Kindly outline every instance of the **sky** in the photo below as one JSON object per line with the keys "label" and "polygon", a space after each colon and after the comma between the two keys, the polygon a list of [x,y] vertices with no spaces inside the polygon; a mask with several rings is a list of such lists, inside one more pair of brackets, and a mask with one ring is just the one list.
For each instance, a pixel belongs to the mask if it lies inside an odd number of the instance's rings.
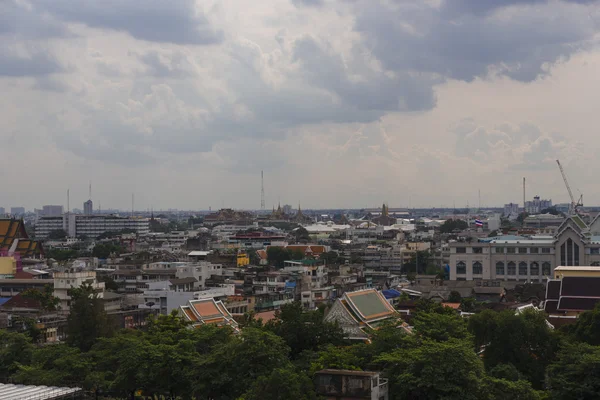
{"label": "sky", "polygon": [[569,199],[555,160],[560,158],[576,196],[584,194],[584,204],[600,206],[600,190],[595,172],[600,169],[600,45],[600,2],[592,0],[241,0],[1,0],[0,11],[0,207],[23,206],[29,209],[47,204],[66,204],[66,191],[70,188],[71,206],[81,208],[91,182],[95,207],[129,209],[134,192],[136,209],[260,208],[261,169],[263,171],[266,208],[285,203],[304,208],[370,208],[386,202],[391,207],[459,207],[479,205],[490,207],[523,200],[522,179],[527,178],[527,199],[535,195],[565,203]]}

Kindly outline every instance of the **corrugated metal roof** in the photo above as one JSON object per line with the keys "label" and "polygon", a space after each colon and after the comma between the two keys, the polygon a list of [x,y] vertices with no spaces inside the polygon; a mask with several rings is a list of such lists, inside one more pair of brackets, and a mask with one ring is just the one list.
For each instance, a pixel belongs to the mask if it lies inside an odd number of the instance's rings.
{"label": "corrugated metal roof", "polygon": [[56,387],[25,385],[5,384],[0,384],[0,399],[5,400],[50,400],[63,398],[64,396],[77,394],[77,393],[81,392],[81,388]]}

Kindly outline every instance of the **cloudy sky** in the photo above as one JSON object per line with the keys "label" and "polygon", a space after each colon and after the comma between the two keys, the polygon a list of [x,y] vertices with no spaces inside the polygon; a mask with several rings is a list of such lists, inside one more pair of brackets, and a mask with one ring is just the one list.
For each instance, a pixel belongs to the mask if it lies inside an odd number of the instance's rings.
{"label": "cloudy sky", "polygon": [[568,197],[554,159],[561,158],[575,192],[583,192],[586,205],[600,205],[600,189],[595,172],[600,168],[600,15],[600,2],[585,0],[214,0],[0,0],[0,206],[24,205],[29,208],[66,203],[66,190],[70,187],[72,208],[87,199],[90,180],[96,206],[128,208],[134,191],[137,208],[215,209],[219,207],[260,208],[260,170],[264,170],[267,208],[277,203],[302,204],[303,208],[332,207],[355,208],[389,203],[391,207],[477,205],[479,189],[483,206],[522,201],[522,177],[528,177],[528,197],[537,194],[564,203]]}

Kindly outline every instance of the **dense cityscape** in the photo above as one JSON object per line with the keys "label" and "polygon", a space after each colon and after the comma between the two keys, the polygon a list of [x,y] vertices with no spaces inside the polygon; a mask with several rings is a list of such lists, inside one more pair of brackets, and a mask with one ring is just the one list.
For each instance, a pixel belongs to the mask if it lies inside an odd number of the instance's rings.
{"label": "dense cityscape", "polygon": [[0,314],[3,378],[16,388],[50,386],[62,396],[103,396],[110,398],[163,395],[169,398],[337,398],[443,398],[504,399],[508,395],[523,399],[564,398],[593,398],[598,388],[600,295],[600,212],[573,199],[571,203],[555,204],[536,195],[531,201],[486,209],[401,209],[387,206],[349,210],[306,210],[286,204],[253,211],[227,209],[199,212],[97,211],[90,197],[79,210],[51,204],[32,211],[13,206],[0,220]]}
{"label": "dense cityscape", "polygon": [[600,190],[594,171],[599,170],[600,0],[0,0],[0,400],[600,400]]}

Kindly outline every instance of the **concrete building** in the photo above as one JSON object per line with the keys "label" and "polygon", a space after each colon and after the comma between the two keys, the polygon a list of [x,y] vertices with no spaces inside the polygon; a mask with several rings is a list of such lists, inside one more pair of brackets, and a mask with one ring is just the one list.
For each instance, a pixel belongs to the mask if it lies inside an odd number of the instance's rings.
{"label": "concrete building", "polygon": [[550,200],[542,199],[541,200],[539,196],[535,196],[532,201],[525,201],[525,212],[532,214],[538,214],[543,210],[552,207],[552,201]]}
{"label": "concrete building", "polygon": [[519,205],[516,203],[509,203],[504,205],[504,213],[503,211],[504,216],[508,218],[512,216],[517,217],[519,213]]}
{"label": "concrete building", "polygon": [[25,208],[23,207],[11,207],[10,213],[12,217],[17,216],[23,216],[25,213]]}
{"label": "concrete building", "polygon": [[97,282],[95,271],[69,271],[67,272],[56,272],[53,277],[54,285],[54,295],[60,299],[61,311],[68,311],[70,308],[71,298],[68,291],[73,288],[78,288],[84,284],[90,284],[100,299],[104,297],[105,282]]}
{"label": "concrete building", "polygon": [[93,203],[91,199],[83,203],[83,213],[86,215],[92,215],[93,213]]}
{"label": "concrete building", "polygon": [[149,219],[136,217],[123,217],[112,215],[80,215],[68,213],[58,217],[43,217],[39,218],[35,226],[36,238],[43,239],[47,239],[51,231],[60,230],[64,230],[71,237],[85,236],[91,238],[95,238],[106,232],[118,232],[126,229],[135,231],[139,235],[147,235],[149,232]]}
{"label": "concrete building", "polygon": [[547,214],[539,214],[535,215],[531,215],[525,218],[522,225],[526,228],[536,228],[538,229],[552,227],[559,227],[565,219],[565,218],[559,215]]}
{"label": "concrete building", "polygon": [[389,400],[389,395],[388,380],[381,378],[379,372],[330,369],[325,369],[315,373],[314,381],[316,392],[318,396],[328,400],[347,400],[354,399],[377,400]]}
{"label": "concrete building", "polygon": [[47,216],[49,217],[60,216],[64,213],[62,205],[44,205],[42,208],[40,216]]}
{"label": "concrete building", "polygon": [[450,250],[450,280],[473,280],[494,281],[499,284],[504,281],[540,282],[553,275],[553,271],[558,265],[567,266],[578,266],[583,265],[600,266],[600,220],[597,216],[589,226],[578,216],[571,216],[564,221],[553,236],[507,236],[483,239],[471,242],[454,242],[449,244]]}
{"label": "concrete building", "polygon": [[0,207],[0,217],[3,217],[6,213],[6,211],[4,207]]}

